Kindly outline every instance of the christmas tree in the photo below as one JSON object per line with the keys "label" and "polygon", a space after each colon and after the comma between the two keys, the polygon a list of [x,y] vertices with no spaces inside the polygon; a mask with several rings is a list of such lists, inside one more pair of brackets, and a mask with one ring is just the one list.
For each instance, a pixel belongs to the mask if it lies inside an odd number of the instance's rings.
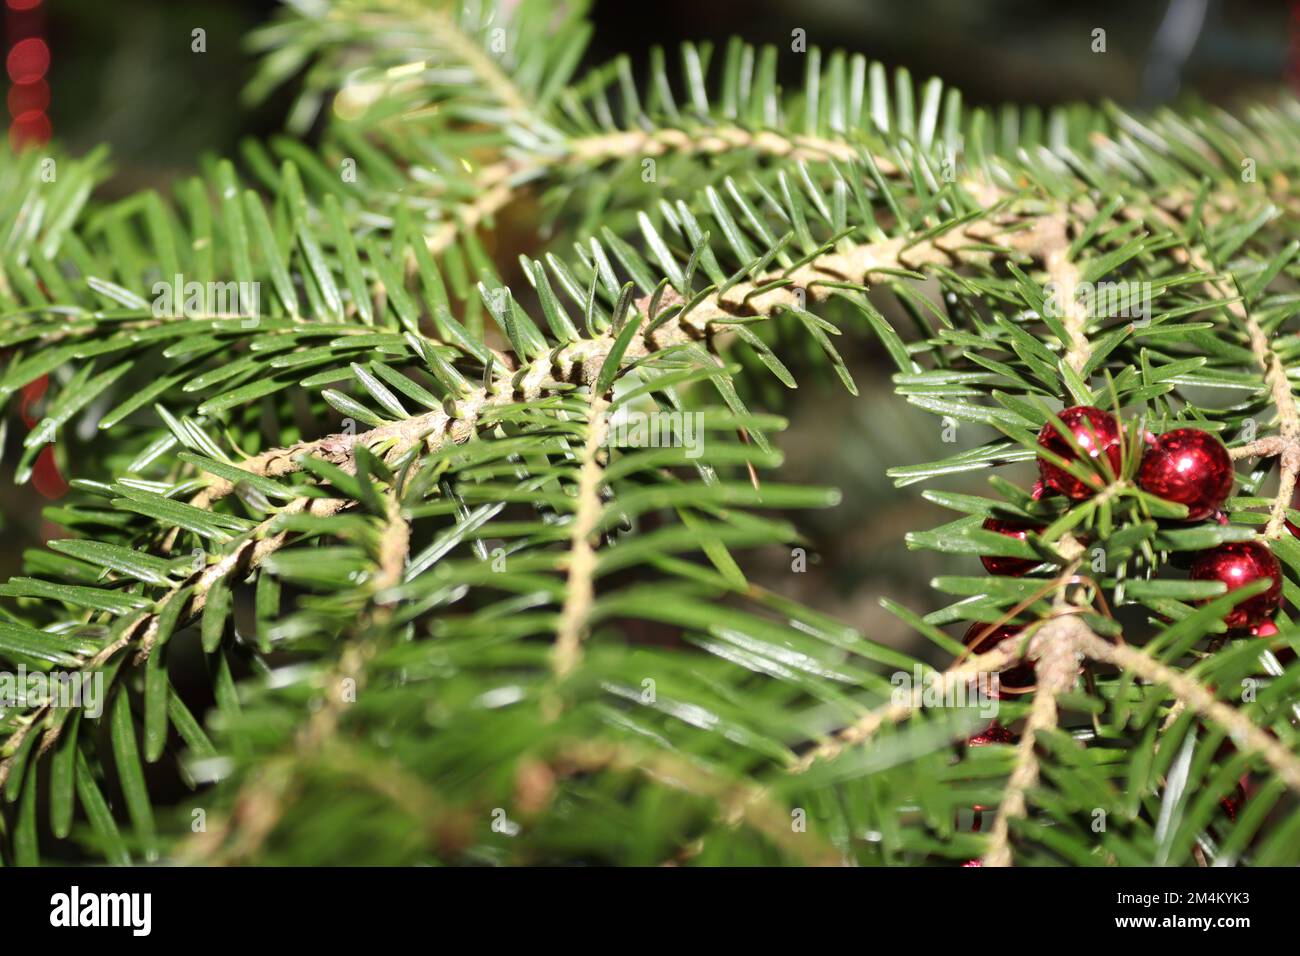
{"label": "christmas tree", "polygon": [[[0,858],[10,865],[60,861],[297,864],[1293,865],[1300,862],[1299,632],[1285,609],[1300,579],[1292,497],[1300,467],[1295,209],[1300,106],[1284,96],[1232,114],[1200,103],[1140,116],[1115,106],[968,108],[958,91],[792,35],[788,50],[731,42],[582,67],[591,30],[581,4],[323,0],[289,5],[251,38],[261,60],[250,98],[296,84],[286,134],[209,164],[170,190],[99,199],[106,158],[31,147],[0,155],[0,385],[16,482],[53,460],[73,487],[45,516],[61,530],[0,591]],[[858,390],[846,352],[856,343],[891,362],[890,401],[925,411],[957,447],[939,459],[893,461],[893,483],[953,513],[949,521],[905,534],[908,547],[961,556],[966,572],[936,578],[924,604],[883,601],[929,648],[915,655],[881,642],[754,570],[754,555],[778,555],[793,574],[821,574],[800,516],[863,493],[783,479],[791,388]],[[522,205],[526,255],[503,255],[502,222]],[[796,89],[777,81],[792,58],[804,75]]]}

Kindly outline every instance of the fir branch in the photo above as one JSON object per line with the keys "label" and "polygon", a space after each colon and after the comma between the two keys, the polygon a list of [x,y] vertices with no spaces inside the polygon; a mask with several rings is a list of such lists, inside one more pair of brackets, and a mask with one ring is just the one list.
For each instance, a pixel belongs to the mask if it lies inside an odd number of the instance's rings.
{"label": "fir branch", "polygon": [[1027,795],[1037,784],[1040,772],[1036,748],[1039,736],[1057,730],[1059,717],[1057,699],[1074,685],[1078,672],[1079,654],[1078,649],[1082,635],[1093,636],[1076,615],[1063,608],[1058,614],[1040,627],[1031,638],[1028,655],[1035,660],[1036,683],[1034,699],[1016,751],[1015,765],[999,805],[983,860],[984,866],[1010,866],[1012,861],[1010,841],[1010,821],[1027,814]]}
{"label": "fir branch", "polygon": [[[691,131],[667,127],[649,131],[633,130],[581,137],[563,143],[559,149],[545,152],[539,150],[491,163],[469,174],[475,185],[473,198],[452,207],[449,218],[425,234],[428,251],[438,256],[504,208],[525,191],[536,189],[539,182],[560,172],[571,173],[575,163],[589,168],[633,156],[657,158],[669,155],[698,157],[722,154],[741,149],[752,151],[756,156],[798,160],[854,162],[861,156],[861,150],[845,141],[819,137],[781,134],[766,130],[752,131],[724,124]],[[896,177],[901,173],[895,164],[882,156],[874,159],[883,176]],[[414,270],[414,257],[407,257],[408,272]]]}
{"label": "fir branch", "polygon": [[[796,540],[791,527],[738,509],[811,498],[752,476],[779,457],[760,438],[772,419],[748,412],[751,381],[719,359],[730,348],[792,388],[800,352],[759,322],[792,312],[822,360],[854,387],[834,344],[832,297],[844,293],[897,365],[896,391],[927,410],[998,428],[1013,439],[905,470],[907,480],[1032,459],[1040,406],[1068,396],[1103,404],[1087,381],[1104,375],[1119,406],[1231,429],[1271,399],[1280,432],[1232,450],[1234,458],[1279,456],[1282,476],[1264,531],[1294,577],[1281,529],[1300,466],[1300,421],[1287,375],[1298,341],[1281,330],[1297,272],[1260,200],[1294,211],[1293,107],[1256,110],[1247,124],[1203,112],[1136,119],[1114,109],[1052,112],[1044,137],[1012,107],[999,122],[928,82],[917,115],[911,78],[900,72],[892,100],[884,71],[859,57],[813,52],[802,96],[778,89],[774,57],[734,42],[721,57],[721,94],[710,92],[708,49],[683,47],[683,110],[659,57],[651,63],[652,96],[643,103],[625,59],[570,83],[589,27],[537,2],[511,8],[512,50],[498,61],[483,45],[488,19],[404,0],[299,6],[266,35],[318,60],[309,92],[341,86],[320,157],[291,143],[249,149],[270,198],[240,188],[230,164],[182,189],[180,212],[149,194],[99,213],[82,214],[97,171],[70,164],[45,196],[29,159],[0,163],[0,194],[39,197],[0,210],[14,242],[0,275],[13,363],[0,375],[2,397],[54,371],[49,416],[61,425],[100,396],[121,402],[105,419],[102,510],[59,509],[106,565],[36,554],[28,564],[67,583],[16,579],[0,630],[7,658],[35,647],[114,669],[114,761],[135,752],[129,699],[145,666],[145,736],[161,755],[172,727],[197,754],[228,757],[232,776],[203,799],[232,800],[213,832],[183,846],[189,860],[274,860],[299,811],[349,800],[353,781],[375,811],[415,819],[421,859],[483,859],[482,816],[509,798],[534,826],[510,859],[602,858],[609,849],[551,811],[560,786],[643,829],[655,861],[761,853],[817,864],[915,859],[920,821],[951,811],[951,727],[913,717],[923,694],[873,707],[888,683],[876,667],[907,659],[749,582],[728,548]],[[1089,687],[1095,731],[1120,744],[1105,774],[1164,785],[1142,771],[1178,715],[1191,710],[1300,793],[1300,760],[1284,733],[1292,669],[1247,709],[1215,698],[1251,648],[1212,637],[1227,601],[1202,609],[1203,585],[1155,577],[1167,554],[1243,539],[1241,527],[1172,527],[1124,469],[1100,495],[1062,509],[997,482],[1004,500],[946,494],[962,518],[914,539],[959,554],[1031,553],[1061,567],[1040,580],[938,578],[959,601],[913,623],[949,651],[954,643],[935,626],[973,619],[1013,624],[1021,633],[934,676],[945,693],[987,672],[1033,662],[1038,684],[984,858],[989,865],[1103,858],[1132,863],[1154,836],[1140,812],[1099,839],[1075,831],[1076,792],[1111,789],[1080,764],[1056,801],[1048,745],[1062,741],[1079,659],[1119,668]],[[597,189],[582,227],[554,216],[558,236],[582,241],[576,260],[524,263],[547,322],[482,297],[511,350],[482,334],[468,288],[502,270],[471,236],[524,191],[578,180],[613,187],[635,157],[661,159],[666,181],[651,189]],[[603,448],[613,381],[625,379],[643,403],[684,408],[678,389],[709,381],[724,396],[723,432],[755,443],[712,441],[701,463],[670,449],[628,454]],[[7,718],[0,786],[30,809],[41,792],[66,824],[66,780],[35,763],[85,749],[76,792],[98,794],[99,742],[42,706]],[[151,316],[141,289],[157,272],[272,280],[272,321],[245,329],[206,311],[192,323]],[[1247,834],[1203,816],[1230,769],[1206,759],[1197,809],[1159,851],[1231,859],[1246,845],[1262,860],[1295,860],[1287,824]],[[203,621],[203,643],[215,660],[215,747],[169,684],[162,614]],[[1081,281],[1107,271],[1157,286],[1159,319],[1147,329],[1111,325],[1075,300]],[[271,668],[270,642],[314,665],[313,710],[269,681],[233,686],[228,654]],[[691,653],[582,645],[592,622],[629,616],[680,633]],[[294,588],[291,613],[257,645],[225,638],[231,585],[257,581],[258,620],[280,614],[280,581]],[[1145,651],[1127,646],[1102,592],[1164,619]],[[999,550],[979,521],[1004,514],[1049,520],[1051,530]],[[214,562],[177,585],[176,543],[235,538]],[[371,428],[294,443],[306,419],[333,406]],[[637,825],[668,789],[684,794],[690,823]],[[918,327],[906,340],[862,296],[894,294]],[[1202,385],[1250,392],[1248,402],[1210,411],[1181,390]],[[784,793],[823,813],[815,833],[794,835]],[[367,157],[360,182],[339,184],[329,166],[339,149]],[[350,713],[332,692],[343,678],[367,682],[367,708]],[[398,741],[393,762],[368,752],[371,715]],[[1113,566],[1094,580],[1079,575],[1083,535]],[[1269,169],[1257,186],[1238,182],[1237,153],[1248,149]],[[822,839],[865,822],[884,836],[870,847]],[[615,553],[595,536],[626,518],[632,538]],[[509,569],[486,565],[488,536],[507,538]],[[556,681],[582,671],[563,712],[552,708]],[[1039,312],[1044,281],[1058,290],[1062,322]],[[14,844],[36,847],[35,815],[22,811]],[[372,98],[390,121],[341,122]],[[129,810],[146,844],[154,831],[146,799]],[[1150,746],[1131,738],[1174,698]],[[804,772],[878,740],[879,748],[820,773]],[[289,728],[261,752],[247,726]],[[936,166],[959,152],[966,171],[955,183]],[[651,581],[631,586],[603,572],[629,566]],[[619,774],[615,796],[589,785],[598,773]],[[939,284],[939,306],[909,283],[923,277]],[[328,499],[282,479],[308,472]],[[659,698],[634,690],[647,671],[659,679]],[[879,801],[906,783],[910,810]],[[114,378],[155,382],[135,397]],[[634,286],[638,317],[618,331]],[[549,281],[583,313],[575,325]],[[502,747],[460,747],[478,733]],[[755,175],[736,182],[740,153]],[[412,535],[428,545],[407,563]]]}
{"label": "fir branch", "polygon": [[[687,310],[659,322],[639,317],[645,330],[636,335],[620,362],[624,368],[670,346],[712,341],[715,326],[728,324],[739,315],[767,316],[802,307],[803,298],[823,302],[835,289],[826,283],[866,282],[895,270],[930,263],[987,260],[991,254],[982,244],[999,239],[1015,250],[1030,251],[1037,249],[1038,233],[1021,228],[1028,220],[1013,218],[1001,223],[976,221],[910,247],[905,239],[890,239],[817,256],[795,270],[773,270],[753,280],[737,283],[720,296],[712,293]],[[439,409],[354,434],[340,433],[263,452],[238,463],[241,469],[263,477],[280,477],[300,471],[304,454],[351,468],[353,447],[384,448],[390,461],[422,443],[429,452],[441,447],[445,441],[463,442],[473,434],[484,408],[535,399],[559,383],[592,384],[615,342],[612,330],[597,337],[570,343],[515,371],[499,374],[489,388],[476,388],[455,402],[454,416]],[[208,504],[234,492],[234,482],[214,477],[201,499]],[[648,310],[649,296],[636,300],[638,310]]]}
{"label": "fir branch", "polygon": [[1049,238],[1043,241],[1038,250],[1041,256],[1060,309],[1062,321],[1069,336],[1065,362],[1075,372],[1082,375],[1091,357],[1091,348],[1087,333],[1088,314],[1084,303],[1080,301],[1077,292],[1080,280],[1079,269],[1069,258],[1070,241],[1065,219],[1053,220]]}
{"label": "fir branch", "polygon": [[[189,606],[186,620],[194,620],[201,614],[213,586],[242,567],[246,571],[253,571],[285,544],[289,537],[287,531],[273,531],[280,519],[278,515],[268,519],[251,532],[242,543],[198,574],[192,583],[182,582],[157,601],[156,611],[138,617],[112,642],[81,664],[78,671],[90,673],[100,670],[134,641],[136,632],[144,625],[144,632],[139,638],[135,664],[142,664],[152,651],[164,607],[171,601],[182,600]],[[27,735],[41,724],[41,720],[50,710],[48,703],[32,711],[23,726],[6,740],[6,756],[0,760],[0,788],[4,785],[13,766],[14,757],[19,751]],[[294,514],[305,510],[314,515],[322,517],[337,513],[350,504],[346,500],[326,498],[299,498],[287,505],[280,514]],[[37,752],[43,755],[56,743],[64,726],[63,721],[48,725]]]}
{"label": "fir branch", "polygon": [[[255,570],[271,555],[285,545],[289,538],[289,532],[275,529],[282,521],[282,517],[303,512],[319,517],[327,517],[341,511],[351,503],[339,498],[298,498],[289,503],[277,514],[267,519],[252,532],[244,542],[202,571],[193,583],[179,585],[158,601],[160,609],[167,602],[188,594],[188,618],[197,617],[205,607],[208,595],[215,584],[242,569],[245,573]],[[157,636],[159,614],[153,614],[140,641],[135,661],[138,666],[148,658]]]}
{"label": "fir branch", "polygon": [[607,770],[644,774],[670,787],[684,790],[715,802],[719,806],[718,817],[727,828],[743,825],[753,828],[791,856],[811,865],[828,866],[844,865],[844,858],[817,835],[798,833],[791,828],[789,810],[775,803],[766,788],[723,777],[694,761],[675,753],[633,746],[588,741],[565,746],[553,762],[561,775]]}
{"label": "fir branch", "polygon": [[[1172,252],[1176,259],[1212,276],[1204,284],[1205,291],[1214,299],[1225,300],[1224,308],[1241,323],[1248,337],[1250,348],[1261,370],[1277,413],[1279,432],[1277,443],[1253,445],[1262,454],[1278,456],[1281,466],[1278,487],[1264,534],[1267,539],[1279,538],[1285,528],[1287,508],[1291,505],[1300,469],[1300,410],[1297,406],[1285,364],[1270,344],[1268,334],[1243,302],[1233,299],[1222,283],[1213,264],[1189,242],[1185,241],[1183,245]],[[1187,223],[1179,223],[1171,214],[1158,206],[1152,206],[1151,211],[1158,221],[1179,236],[1186,235]]]}
{"label": "fir branch", "polygon": [[[922,708],[925,686],[912,687],[910,700],[903,702],[894,701],[870,710],[859,719],[836,732],[832,739],[822,742],[800,757],[790,768],[790,773],[803,774],[817,762],[835,760],[856,745],[869,742],[882,727],[900,723]],[[935,693],[947,700],[955,687],[970,684],[981,675],[1005,670],[1019,661],[1023,653],[1023,640],[1017,636],[1005,640],[986,652],[969,657],[964,662],[929,676]]]}
{"label": "fir branch", "polygon": [[571,530],[564,604],[556,630],[556,638],[553,650],[553,666],[557,678],[562,680],[574,671],[578,664],[587,621],[594,598],[594,582],[596,567],[596,552],[591,542],[602,513],[601,491],[604,474],[600,459],[608,431],[609,400],[597,393],[593,384],[588,407],[587,434],[581,458],[579,478],[576,490],[577,502]]}
{"label": "fir branch", "polygon": [[[479,38],[463,28],[451,11],[441,5],[420,3],[415,0],[367,0],[365,5],[355,5],[351,11],[338,4],[328,4],[314,9],[304,8],[303,17],[322,13],[344,37],[356,25],[382,38],[387,30],[397,34],[420,32],[430,45],[465,65],[503,108],[513,115],[523,117],[535,113],[534,106],[507,70],[480,45]],[[321,35],[337,43],[330,31],[321,31]]]}
{"label": "fir branch", "polygon": [[1300,794],[1300,757],[1286,748],[1276,737],[1260,727],[1242,712],[1220,701],[1203,685],[1137,649],[1124,645],[1105,642],[1090,632],[1078,634],[1076,640],[1083,653],[1095,660],[1113,665],[1152,683],[1165,686],[1185,707],[1190,707],[1195,713],[1223,728],[1238,746],[1258,754],[1272,767],[1291,790]]}
{"label": "fir branch", "polygon": [[[194,862],[233,864],[254,857],[281,819],[293,797],[301,764],[320,761],[322,753],[333,744],[345,711],[364,684],[368,662],[377,652],[393,608],[384,599],[384,593],[400,583],[409,553],[410,529],[395,491],[385,495],[386,514],[380,533],[375,575],[369,583],[370,598],[367,609],[360,614],[352,638],[343,640],[338,660],[322,682],[320,703],[296,734],[292,752],[259,768],[237,793],[231,818],[194,838],[190,846],[181,850],[181,858]],[[345,681],[353,681],[353,695],[344,692]]]}

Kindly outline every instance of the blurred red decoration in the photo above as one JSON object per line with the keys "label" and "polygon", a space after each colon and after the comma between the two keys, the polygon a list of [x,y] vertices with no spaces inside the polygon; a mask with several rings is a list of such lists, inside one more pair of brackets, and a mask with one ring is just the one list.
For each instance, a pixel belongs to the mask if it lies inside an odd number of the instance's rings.
{"label": "blurred red decoration", "polygon": [[10,87],[7,98],[8,109],[12,118],[33,111],[44,112],[50,104],[50,89],[44,78],[33,82],[17,83]]}
{"label": "blurred red decoration", "polygon": [[1018,742],[1018,736],[999,723],[995,721],[982,731],[969,738],[967,742],[968,746],[984,746],[992,744],[1014,744]]}
{"label": "blurred red decoration", "polygon": [[35,417],[29,413],[32,407],[45,393],[48,387],[48,375],[44,375],[30,382],[20,390],[20,414],[26,424],[29,428],[35,425]]}
{"label": "blurred red decoration", "polygon": [[[21,36],[7,51],[6,69],[11,82],[7,95],[7,104],[10,115],[9,138],[12,149],[45,144],[52,137],[52,125],[46,113],[51,99],[51,89],[45,78],[51,59],[50,49],[43,37],[43,19],[37,10],[42,0],[7,0],[6,32],[10,37]],[[49,444],[39,452],[33,467],[31,482],[37,492],[48,499],[57,499],[67,493],[69,487],[59,470],[53,447]],[[48,390],[48,376],[43,376],[23,388],[20,395],[20,415],[29,429],[37,425],[37,417],[32,409]]]}
{"label": "blurred red decoration", "polygon": [[29,146],[42,146],[52,138],[52,126],[47,114],[52,92],[45,78],[51,62],[51,52],[43,36],[43,11],[38,10],[40,0],[7,0],[6,33],[15,38],[6,55],[6,70],[11,83],[7,96],[7,104],[10,116],[9,137],[10,147],[16,150]]}
{"label": "blurred red decoration", "polygon": [[15,118],[11,123],[9,131],[10,144],[15,150],[30,145],[41,145],[49,141],[52,131],[49,119],[42,111],[32,111]]}
{"label": "blurred red decoration", "polygon": [[[37,492],[48,499],[58,499],[68,492],[69,486],[59,471],[53,447],[47,445],[39,454],[33,466],[31,483]],[[29,383],[20,390],[19,403],[20,416],[29,429],[37,425],[38,419],[32,410],[47,391],[49,382],[48,374]]]}
{"label": "blurred red decoration", "polygon": [[1266,638],[1275,636],[1279,633],[1279,629],[1274,621],[1269,620],[1250,628],[1249,632],[1251,637],[1259,637]]}
{"label": "blurred red decoration", "polygon": [[51,500],[57,500],[67,493],[69,486],[60,471],[54,453],[53,446],[46,446],[39,454],[33,467],[32,480],[33,487],[44,497]]}
{"label": "blurred red decoration", "polygon": [[50,51],[44,40],[37,37],[30,37],[19,41],[10,48],[6,61],[7,71],[11,80],[16,83],[28,83],[37,81],[44,77],[48,69],[50,61]]}

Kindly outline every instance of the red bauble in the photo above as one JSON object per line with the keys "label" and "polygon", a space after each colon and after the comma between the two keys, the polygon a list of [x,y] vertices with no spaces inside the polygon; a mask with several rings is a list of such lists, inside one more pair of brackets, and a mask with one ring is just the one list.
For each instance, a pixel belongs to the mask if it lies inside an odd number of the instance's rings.
{"label": "red bauble", "polygon": [[[1269,620],[1248,629],[1247,634],[1251,637],[1255,637],[1267,640],[1274,638],[1281,632],[1275,620]],[[1296,654],[1288,644],[1279,642],[1275,645],[1270,643],[1270,648],[1279,663],[1285,667],[1290,665],[1296,658]]]}
{"label": "red bauble", "polygon": [[1190,579],[1200,581],[1222,581],[1230,591],[1264,578],[1271,578],[1272,584],[1267,590],[1236,605],[1223,619],[1228,628],[1245,628],[1260,625],[1271,619],[1280,606],[1282,591],[1282,576],[1280,564],[1267,545],[1260,541],[1226,543],[1202,554],[1192,566]]}
{"label": "red bauble", "polygon": [[967,745],[971,747],[982,746],[993,744],[1013,744],[1018,742],[1018,736],[999,723],[995,721],[986,728],[968,739]]}
{"label": "red bauble", "polygon": [[[1255,788],[1249,773],[1244,773],[1239,778],[1233,791],[1220,799],[1219,804],[1230,820],[1235,821],[1243,805],[1249,798]],[[1237,749],[1230,741],[1225,739],[1219,746],[1215,754],[1215,759],[1220,762],[1226,763],[1237,753]]]}
{"label": "red bauble", "polygon": [[[988,624],[981,622],[974,622],[963,637],[963,643],[976,654],[989,652],[1002,641],[1019,633],[1021,628],[1014,625],[1002,625],[994,629],[982,640],[979,636],[989,628]],[[1006,695],[1027,693],[1033,689],[1035,682],[1035,672],[1032,663],[1024,663],[1010,667],[999,674],[999,692],[996,696],[999,700]]]}
{"label": "red bauble", "polygon": [[1268,620],[1250,628],[1249,632],[1251,637],[1256,637],[1267,638],[1275,636],[1280,632],[1274,620]]}
{"label": "red bauble", "polygon": [[961,864],[961,868],[977,868],[982,867],[982,861],[979,859],[972,859]]}
{"label": "red bauble", "polygon": [[[995,744],[1004,744],[1008,745],[1017,743],[1020,738],[1005,727],[995,721],[986,728],[967,740],[967,747],[977,747]],[[981,830],[983,812],[993,808],[976,803],[972,808],[973,812],[973,831]]]}
{"label": "red bauble", "polygon": [[1220,439],[1210,433],[1197,429],[1183,428],[1167,432],[1157,437],[1145,451],[1137,477],[1137,484],[1145,491],[1165,500],[1188,506],[1188,521],[1199,521],[1211,516],[1222,506],[1232,489],[1235,476],[1230,456]]}
{"label": "red bauble", "polygon": [[[1016,576],[1021,576],[1041,562],[1036,559],[1026,559],[1008,556],[981,556],[980,560],[985,568],[990,574]],[[989,517],[982,524],[983,529],[1019,539],[1024,540],[1029,532],[1040,532],[1045,526],[1009,519]]]}
{"label": "red bauble", "polygon": [[1228,817],[1230,821],[1235,822],[1242,803],[1244,803],[1244,797],[1236,796],[1228,796],[1220,799],[1219,804]]}
{"label": "red bauble", "polygon": [[1058,491],[1045,485],[1041,478],[1035,480],[1030,496],[1032,501],[1038,501],[1048,497],[1052,497],[1058,495]]}
{"label": "red bauble", "polygon": [[1219,804],[1231,821],[1235,822],[1242,807],[1248,800],[1252,787],[1249,774],[1244,774],[1239,779],[1234,792],[1220,799]]}
{"label": "red bauble", "polygon": [[[1119,473],[1121,466],[1122,433],[1115,417],[1100,409],[1089,406],[1075,406],[1062,411],[1056,416],[1069,431],[1078,447],[1089,457],[1095,459],[1104,453],[1113,472]],[[1089,497],[1103,486],[1103,478],[1093,473],[1086,484],[1040,455],[1038,462],[1043,484],[1075,500],[1079,500]],[[1073,462],[1079,457],[1049,420],[1041,429],[1037,439],[1039,446],[1052,452],[1064,461]]]}

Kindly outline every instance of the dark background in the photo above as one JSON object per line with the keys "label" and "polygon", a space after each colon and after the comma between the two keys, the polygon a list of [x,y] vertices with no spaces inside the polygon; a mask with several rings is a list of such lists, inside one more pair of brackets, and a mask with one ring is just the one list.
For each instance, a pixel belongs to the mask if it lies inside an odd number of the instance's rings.
{"label": "dark background", "polygon": [[[967,103],[1033,102],[1042,104],[1111,98],[1127,105],[1150,106],[1189,92],[1227,104],[1286,80],[1293,13],[1286,0],[1112,0],[698,0],[596,0],[593,11],[596,29],[587,59],[596,64],[624,51],[642,60],[653,43],[673,47],[685,39],[724,41],[731,36],[788,46],[792,29],[804,28],[810,45],[859,51],[890,66],[907,66],[918,79],[936,75],[961,89]],[[275,12],[275,0],[43,0],[47,36],[52,50],[50,112],[56,136],[78,150],[108,141],[119,162],[119,188],[130,189],[189,169],[203,150],[231,153],[241,135],[266,135],[279,129],[289,97],[285,93],[251,112],[241,108],[239,94],[254,65],[241,46],[246,32]],[[1169,34],[1184,42],[1156,43],[1165,17],[1185,27]],[[199,26],[207,31],[207,53],[192,54],[190,33]],[[1092,30],[1106,29],[1107,53],[1102,57],[1091,53]],[[1178,50],[1191,38],[1193,45],[1185,61]]]}
{"label": "dark background", "polygon": [[[706,39],[723,42],[732,35],[788,47],[792,29],[805,29],[809,45],[858,51],[889,66],[907,66],[918,80],[936,74],[962,89],[967,104],[1093,102],[1108,98],[1141,110],[1195,95],[1230,108],[1293,83],[1298,13],[1284,0],[1093,0],[1087,3],[1033,0],[601,0],[594,5],[595,34],[587,59],[592,65],[626,51],[643,63],[651,45]],[[278,5],[270,0],[46,0],[40,6],[52,54],[50,115],[55,137],[79,153],[101,142],[111,145],[116,171],[108,196],[166,184],[191,171],[203,153],[233,154],[240,138],[278,132],[292,97],[288,89],[253,109],[242,107],[239,94],[254,66],[241,44],[248,30],[269,17]],[[849,358],[863,395],[854,400],[830,384],[801,389],[783,445],[789,455],[785,478],[838,485],[846,492],[843,506],[808,519],[813,567],[797,578],[797,596],[885,641],[903,641],[905,628],[878,608],[879,595],[889,594],[916,608],[931,609],[925,583],[935,572],[978,573],[976,561],[918,552],[904,557],[903,534],[942,520],[915,488],[895,489],[883,473],[890,464],[936,459],[955,450],[941,442],[938,421],[893,398],[888,368],[866,342]],[[8,483],[21,429],[11,427],[0,473],[0,580],[17,571],[20,551],[43,538],[37,494]],[[788,557],[774,554],[766,573],[790,583]],[[199,26],[207,31],[207,53],[191,53],[191,31]],[[1106,54],[1092,53],[1093,30],[1106,30]],[[979,490],[983,477],[975,476],[967,490]]]}

